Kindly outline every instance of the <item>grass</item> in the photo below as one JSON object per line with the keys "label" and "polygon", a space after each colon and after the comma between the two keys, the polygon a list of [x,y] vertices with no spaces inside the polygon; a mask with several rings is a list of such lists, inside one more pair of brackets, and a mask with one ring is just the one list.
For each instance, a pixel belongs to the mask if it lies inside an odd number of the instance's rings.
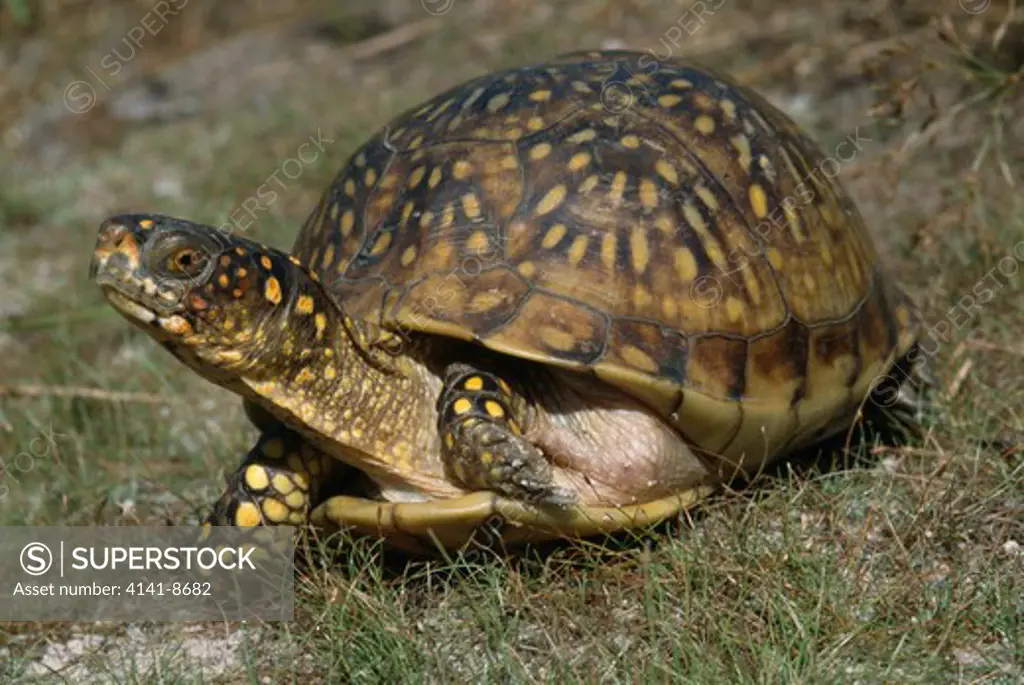
{"label": "grass", "polygon": [[[783,104],[810,102],[793,113],[826,144],[872,124],[885,131],[843,172],[890,267],[920,303],[937,344],[929,365],[941,388],[925,436],[899,448],[866,443],[715,497],[682,521],[633,538],[559,545],[507,558],[477,552],[446,559],[410,560],[383,553],[373,541],[347,539],[300,571],[297,621],[286,625],[0,625],[0,681],[18,683],[500,682],[559,683],[1017,683],[1024,679],[1024,469],[1023,276],[997,271],[1024,237],[1023,160],[1015,156],[1013,111],[1020,111],[1019,50],[1010,31],[997,41],[1007,4],[996,2],[981,16],[954,15],[955,34],[923,30],[912,9],[865,2],[852,25],[838,2],[812,7],[760,0],[722,10],[686,42],[686,53],[712,57]],[[5,459],[0,525],[127,525],[193,522],[218,493],[220,480],[255,437],[234,397],[191,375],[103,304],[85,274],[96,225],[107,214],[143,207],[220,224],[318,128],[333,140],[248,231],[281,248],[350,151],[392,115],[444,87],[485,70],[611,40],[653,48],[682,11],[638,2],[510,3],[488,7],[458,0],[434,33],[387,54],[349,63],[346,42],[423,15],[374,14],[372,3],[353,3],[358,26],[310,1],[286,3],[308,32],[282,28],[288,49],[262,64],[258,90],[189,117],[145,124],[126,122],[104,108],[48,130],[45,142],[4,150],[0,179],[0,381],[147,393],[163,399],[157,403],[48,396],[0,397],[0,456]],[[3,129],[55,97],[93,54],[59,51],[60,41],[22,100],[0,106]],[[835,72],[850,71],[849,49],[891,40],[908,40],[910,48],[836,87]],[[69,26],[29,2],[16,2],[5,11],[34,18],[6,40],[65,35]],[[204,22],[188,23],[184,14],[152,51],[163,56],[209,44]],[[260,14],[219,16],[213,39],[261,28]],[[109,3],[127,27],[148,9],[142,3]],[[955,309],[983,281],[993,296],[966,311]],[[91,22],[80,21],[99,54],[109,48]],[[883,123],[865,113],[877,98],[889,99]],[[772,16],[791,28],[781,51]],[[173,73],[169,63],[146,63],[147,73]]]}

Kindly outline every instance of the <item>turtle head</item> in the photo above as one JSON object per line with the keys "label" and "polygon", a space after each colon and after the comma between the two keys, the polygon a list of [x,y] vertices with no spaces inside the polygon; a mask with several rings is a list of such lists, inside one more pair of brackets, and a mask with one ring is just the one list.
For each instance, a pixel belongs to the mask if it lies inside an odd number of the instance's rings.
{"label": "turtle head", "polygon": [[316,277],[287,254],[239,237],[223,234],[214,228],[167,216],[134,214],[111,217],[101,224],[90,271],[110,304],[133,323],[146,331],[182,361],[209,377],[223,380],[224,375],[272,376],[275,365],[292,363],[289,353],[297,355],[324,339],[328,323],[336,318],[334,305],[316,281]]}

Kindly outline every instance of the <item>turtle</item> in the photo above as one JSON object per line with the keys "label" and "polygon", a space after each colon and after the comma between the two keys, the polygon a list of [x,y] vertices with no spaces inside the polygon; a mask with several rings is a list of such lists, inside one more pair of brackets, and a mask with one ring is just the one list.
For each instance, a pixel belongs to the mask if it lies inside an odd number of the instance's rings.
{"label": "turtle", "polygon": [[90,272],[111,305],[195,372],[242,397],[246,413],[260,433],[205,522],[211,525],[312,525],[345,528],[409,549],[460,548],[482,530],[496,532],[504,544],[594,536],[645,527],[679,514],[723,486],[851,427],[868,395],[916,348],[921,328],[917,309],[884,268],[861,215],[818,145],[769,100],[714,68],[680,59],[653,60],[645,52],[601,50],[562,54],[545,62],[495,71],[458,85],[398,115],[353,152],[305,220],[290,253],[250,240],[234,230],[155,213],[118,214],[101,223]]}

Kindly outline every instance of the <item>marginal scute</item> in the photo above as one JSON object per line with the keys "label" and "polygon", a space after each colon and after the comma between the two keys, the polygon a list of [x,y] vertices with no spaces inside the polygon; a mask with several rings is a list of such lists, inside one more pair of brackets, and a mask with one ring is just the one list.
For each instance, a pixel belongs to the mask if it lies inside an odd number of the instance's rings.
{"label": "marginal scute", "polygon": [[[568,366],[580,367],[593,364],[602,355],[607,337],[608,319],[598,312],[578,303],[542,292],[533,291],[525,302],[520,307],[513,325],[507,325],[489,336],[481,336],[484,344],[495,349],[530,358],[542,359],[546,357],[558,359]],[[566,350],[557,345],[546,345],[534,333],[546,328],[560,331],[569,337],[565,338],[573,343]]]}

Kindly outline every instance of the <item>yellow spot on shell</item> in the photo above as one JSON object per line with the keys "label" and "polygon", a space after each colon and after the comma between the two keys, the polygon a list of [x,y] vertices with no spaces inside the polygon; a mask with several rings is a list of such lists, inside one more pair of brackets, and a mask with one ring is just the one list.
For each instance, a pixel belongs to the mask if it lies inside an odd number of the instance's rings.
{"label": "yellow spot on shell", "polygon": [[341,217],[340,229],[343,236],[348,237],[351,233],[354,226],[354,221],[355,219],[353,210],[346,210]]}
{"label": "yellow spot on shell", "polygon": [[454,412],[458,415],[462,415],[470,411],[472,404],[470,400],[466,398],[458,398],[453,405]]}
{"label": "yellow spot on shell", "polygon": [[425,167],[421,166],[413,170],[409,177],[408,184],[410,188],[415,186],[419,184],[423,179],[426,173]]}
{"label": "yellow spot on shell", "polygon": [[478,376],[472,376],[465,381],[463,386],[466,390],[475,391],[481,390],[483,388],[484,384],[482,377]]}
{"label": "yellow spot on shell", "polygon": [[678,104],[682,101],[682,97],[678,95],[672,94],[667,94],[659,97],[657,102],[663,107],[672,107]]}
{"label": "yellow spot on shell", "polygon": [[666,319],[670,321],[674,320],[678,313],[678,306],[674,297],[662,295],[661,300],[662,312]]}
{"label": "yellow spot on shell", "polygon": [[650,257],[649,247],[645,229],[638,227],[634,227],[631,232],[630,241],[631,260],[634,271],[641,275],[646,270]]}
{"label": "yellow spot on shell", "polygon": [[573,241],[568,252],[568,259],[570,264],[574,266],[578,265],[582,260],[586,253],[589,240],[588,236],[584,235],[578,235]]}
{"label": "yellow spot on shell", "polygon": [[377,177],[377,173],[375,169],[371,168],[366,171],[364,178],[364,185],[368,187],[372,187],[376,183]]}
{"label": "yellow spot on shell", "polygon": [[773,247],[769,247],[766,251],[767,258],[772,267],[777,270],[782,268],[784,263],[783,257],[777,248]]}
{"label": "yellow spot on shell", "polygon": [[616,237],[614,233],[607,233],[602,237],[601,250],[601,257],[603,265],[609,270],[613,268],[615,264],[617,243]]}
{"label": "yellow spot on shell", "polygon": [[545,122],[543,118],[536,116],[532,116],[527,121],[527,128],[532,131],[536,131],[540,130],[545,127]]}
{"label": "yellow spot on shell", "polygon": [[557,208],[562,203],[566,196],[567,190],[564,185],[559,184],[548,191],[536,206],[536,213],[539,215],[544,215],[549,213]]}
{"label": "yellow spot on shell", "polygon": [[485,403],[485,409],[488,414],[489,415],[494,418],[501,418],[505,416],[505,412],[503,408],[499,403],[492,400],[487,400]]}
{"label": "yellow spot on shell", "polygon": [[565,224],[555,224],[546,233],[542,241],[542,247],[549,249],[554,248],[562,239],[565,235],[567,230]]}
{"label": "yellow spot on shell", "polygon": [[428,181],[428,186],[432,188],[436,187],[442,178],[442,171],[440,167],[435,167],[431,172]]}
{"label": "yellow spot on shell", "polygon": [[549,100],[551,96],[551,90],[538,90],[533,92],[529,94],[529,99],[536,102],[541,102]]}
{"label": "yellow spot on shell", "polygon": [[218,278],[218,283],[220,287],[225,288],[229,286],[230,282],[229,277],[225,274],[221,274]]}
{"label": "yellow spot on shell", "polygon": [[379,235],[370,251],[370,256],[377,256],[385,252],[391,244],[392,238],[392,233],[389,231]]}
{"label": "yellow spot on shell", "polygon": [[486,107],[487,110],[493,113],[498,111],[507,105],[510,100],[510,97],[508,93],[501,93],[494,96],[487,102]]}
{"label": "yellow spot on shell", "polygon": [[471,219],[477,218],[480,214],[480,202],[474,193],[467,193],[462,196],[461,203],[466,216]]}
{"label": "yellow spot on shell", "polygon": [[622,171],[617,171],[614,176],[609,191],[608,198],[612,206],[617,206],[621,202],[628,179],[626,172]]}
{"label": "yellow spot on shell", "polygon": [[257,464],[252,464],[247,466],[244,472],[244,480],[247,487],[251,490],[260,491],[266,488],[270,482],[267,471],[264,467]]}
{"label": "yellow spot on shell", "polygon": [[570,142],[578,144],[592,140],[598,135],[594,129],[584,129],[573,134],[566,139]]}
{"label": "yellow spot on shell", "polygon": [[154,221],[149,219],[143,219],[138,222],[139,227],[146,229],[151,229],[154,225]]}
{"label": "yellow spot on shell", "polygon": [[660,158],[655,165],[656,172],[663,178],[670,183],[674,184],[678,184],[678,174],[674,166],[668,162]]}
{"label": "yellow spot on shell", "polygon": [[726,299],[725,306],[726,313],[729,320],[734,323],[741,321],[744,315],[746,308],[742,301],[735,297],[730,296]]}
{"label": "yellow spot on shell", "polygon": [[658,189],[654,182],[648,179],[642,179],[639,184],[639,193],[642,205],[648,210],[652,210],[656,208],[658,203]]}
{"label": "yellow spot on shell", "polygon": [[695,126],[699,132],[705,135],[711,135],[715,129],[715,123],[713,118],[708,115],[699,115],[695,121]]}
{"label": "yellow spot on shell", "polygon": [[314,301],[311,296],[303,294],[298,297],[296,304],[296,311],[302,314],[311,314],[314,310]]}
{"label": "yellow spot on shell", "polygon": [[792,206],[789,201],[783,201],[783,211],[792,232],[795,242],[802,243],[806,237],[803,233],[800,218]]}
{"label": "yellow spot on shell", "polygon": [[272,268],[272,262],[270,258],[266,256],[262,256],[260,259],[260,262],[264,269],[269,270]]}
{"label": "yellow spot on shell", "polygon": [[400,259],[401,266],[408,266],[414,262],[417,254],[417,248],[415,245],[411,245],[404,250]]}
{"label": "yellow spot on shell", "polygon": [[544,142],[546,143],[539,143],[529,150],[529,155],[531,160],[539,160],[544,158],[551,152],[552,148],[551,144]]}
{"label": "yellow spot on shell", "polygon": [[673,258],[676,271],[680,279],[684,282],[689,282],[696,278],[698,273],[698,268],[696,260],[692,252],[686,248],[679,247],[674,250],[673,254]]}
{"label": "yellow spot on shell", "polygon": [[519,161],[515,155],[505,155],[501,160],[500,164],[502,169],[509,170],[514,170],[518,169],[519,165]]}
{"label": "yellow spot on shell", "polygon": [[409,218],[415,210],[415,203],[410,201],[404,205],[401,218],[401,221],[404,225],[408,220]]}
{"label": "yellow spot on shell", "polygon": [[691,81],[684,79],[673,79],[669,85],[674,88],[684,89],[688,89],[693,87],[693,83]]}
{"label": "yellow spot on shell", "polygon": [[767,196],[762,186],[757,183],[752,183],[748,190],[750,204],[755,216],[759,219],[763,219],[767,214]]}
{"label": "yellow spot on shell", "polygon": [[254,503],[246,501],[239,504],[234,515],[235,525],[242,527],[253,527],[262,524],[262,518],[258,508]]}
{"label": "yellow spot on shell", "polygon": [[489,237],[485,231],[476,231],[471,235],[467,241],[466,246],[471,250],[477,254],[485,254],[489,246]]}
{"label": "yellow spot on shell", "polygon": [[539,330],[539,336],[542,342],[550,348],[563,352],[572,350],[576,342],[572,334],[561,329],[551,326],[541,326]]}
{"label": "yellow spot on shell", "polygon": [[346,195],[350,197],[354,197],[356,190],[354,179],[349,178],[343,183],[343,188]]}
{"label": "yellow spot on shell", "polygon": [[750,165],[752,160],[750,142],[748,138],[744,135],[740,134],[731,138],[730,140],[734,148],[737,150],[739,163],[742,169],[746,172],[750,172]]}
{"label": "yellow spot on shell", "polygon": [[633,297],[633,303],[636,310],[641,311],[645,310],[649,307],[653,300],[653,297],[651,293],[645,286],[637,285],[632,289]]}
{"label": "yellow spot on shell", "polygon": [[521,275],[527,278],[532,278],[536,273],[536,266],[531,262],[526,261],[518,265],[517,269]]}
{"label": "yellow spot on shell", "polygon": [[621,351],[621,356],[626,363],[632,366],[650,373],[654,373],[658,371],[659,367],[652,357],[640,349],[632,345],[625,345]]}
{"label": "yellow spot on shell", "polygon": [[683,211],[684,217],[694,230],[701,234],[702,239],[706,235],[707,231],[706,224],[699,210],[691,202],[686,202],[683,207]]}
{"label": "yellow spot on shell", "polygon": [[268,520],[274,523],[281,523],[285,521],[290,513],[288,509],[283,503],[273,499],[267,499],[262,502],[261,509]]}
{"label": "yellow spot on shell", "polygon": [[695,190],[696,194],[708,209],[713,212],[718,209],[718,202],[713,192],[707,187],[703,185],[696,185]]}
{"label": "yellow spot on shell", "polygon": [[674,235],[676,228],[676,224],[671,216],[662,214],[655,218],[655,225],[659,230],[667,235]]}
{"label": "yellow spot on shell", "polygon": [[600,179],[598,175],[594,174],[587,177],[580,185],[578,189],[581,194],[587,194],[600,184]]}
{"label": "yellow spot on shell", "polygon": [[581,153],[574,154],[569,161],[567,166],[570,171],[578,171],[586,167],[591,162],[591,155],[586,152],[579,152]]}
{"label": "yellow spot on shell", "polygon": [[639,137],[633,134],[629,134],[622,137],[620,142],[624,146],[631,149],[635,149],[640,147],[641,143]]}
{"label": "yellow spot on shell", "polygon": [[453,176],[458,180],[463,180],[467,178],[471,175],[473,168],[472,164],[470,162],[463,160],[457,160],[453,166]]}
{"label": "yellow spot on shell", "polygon": [[264,289],[264,295],[266,299],[276,305],[280,303],[282,294],[280,284],[275,277],[271,276],[266,281]]}
{"label": "yellow spot on shell", "polygon": [[725,116],[730,120],[735,121],[737,116],[737,112],[735,103],[727,99],[722,99],[720,102],[720,106]]}

